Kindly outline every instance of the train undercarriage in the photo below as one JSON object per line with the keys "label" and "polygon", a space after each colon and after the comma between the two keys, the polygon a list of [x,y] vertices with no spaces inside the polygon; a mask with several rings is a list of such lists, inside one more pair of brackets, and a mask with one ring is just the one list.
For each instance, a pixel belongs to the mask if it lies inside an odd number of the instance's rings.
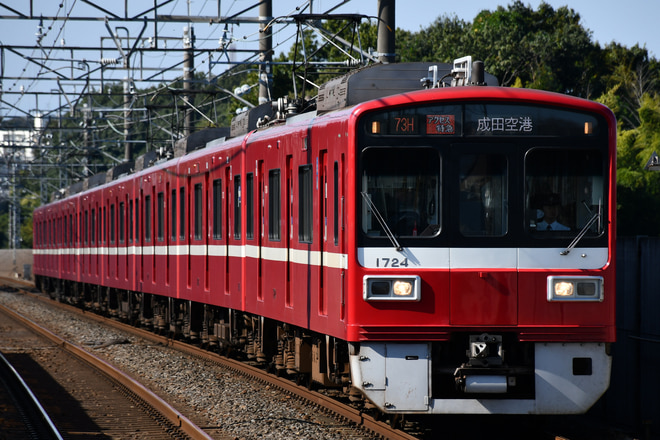
{"label": "train undercarriage", "polygon": [[350,379],[348,346],[345,341],[258,316],[235,310],[180,299],[44,277],[37,277],[36,285],[42,292],[59,301],[150,330],[156,333],[204,347],[220,354],[243,360],[281,376],[291,376],[298,384],[341,390],[356,401],[361,400],[359,392],[350,390]]}
{"label": "train undercarriage", "polygon": [[227,356],[245,361],[281,376],[286,376],[305,386],[325,389],[350,400],[358,407],[377,415],[388,414],[391,420],[400,420],[404,414],[489,413],[512,414],[541,414],[580,413],[586,411],[607,388],[611,361],[608,343],[521,343],[515,334],[455,333],[449,342],[373,342],[353,343],[248,313],[185,300],[42,277],[37,277],[37,287],[55,299],[176,339],[184,340]]}

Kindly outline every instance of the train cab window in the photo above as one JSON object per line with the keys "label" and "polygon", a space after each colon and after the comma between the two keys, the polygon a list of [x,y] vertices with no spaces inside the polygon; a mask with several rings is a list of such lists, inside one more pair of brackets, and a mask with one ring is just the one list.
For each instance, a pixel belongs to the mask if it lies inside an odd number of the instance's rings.
{"label": "train cab window", "polygon": [[574,237],[584,231],[584,237],[595,237],[601,235],[604,229],[605,189],[605,171],[603,154],[598,150],[580,149],[535,148],[529,151],[525,158],[525,207],[527,229],[535,238]]}
{"label": "train cab window", "polygon": [[440,197],[440,157],[436,150],[429,148],[382,148],[371,147],[364,150],[361,162],[363,163],[361,196],[362,228],[363,232],[372,237],[413,237],[421,239],[437,236],[441,229]]}
{"label": "train cab window", "polygon": [[313,242],[313,170],[311,165],[307,165],[299,167],[299,230],[298,237],[300,242],[309,243]]}
{"label": "train cab window", "polygon": [[504,155],[494,154],[463,154],[459,160],[459,225],[462,236],[470,237],[504,236],[508,229],[508,213],[507,160]]}
{"label": "train cab window", "polygon": [[269,171],[268,209],[269,215],[269,239],[273,241],[280,241],[281,217],[281,196],[280,169]]}
{"label": "train cab window", "polygon": [[203,184],[199,183],[194,185],[194,240],[202,240],[202,185]]}

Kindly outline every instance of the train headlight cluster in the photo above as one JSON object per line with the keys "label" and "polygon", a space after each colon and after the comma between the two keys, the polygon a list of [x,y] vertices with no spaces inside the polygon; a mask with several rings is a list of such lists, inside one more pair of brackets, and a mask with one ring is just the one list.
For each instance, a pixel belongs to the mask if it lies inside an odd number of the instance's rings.
{"label": "train headlight cluster", "polygon": [[421,282],[419,276],[404,276],[400,277],[392,276],[365,276],[363,280],[363,298],[368,301],[379,300],[388,300],[419,301],[421,296]]}
{"label": "train headlight cluster", "polygon": [[548,301],[603,301],[603,286],[604,282],[602,277],[588,276],[567,277],[559,276],[549,276],[547,280],[547,297]]}

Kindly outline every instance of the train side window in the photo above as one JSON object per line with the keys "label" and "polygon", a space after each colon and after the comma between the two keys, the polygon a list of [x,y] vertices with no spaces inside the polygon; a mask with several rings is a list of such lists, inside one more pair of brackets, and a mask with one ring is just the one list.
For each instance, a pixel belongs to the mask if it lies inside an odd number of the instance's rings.
{"label": "train side window", "polygon": [[133,220],[134,214],[134,210],[133,199],[129,200],[129,215],[127,220],[128,224],[128,239],[129,243],[133,243],[134,231],[134,225]]}
{"label": "train side window", "polygon": [[124,202],[120,202],[119,207],[119,216],[118,220],[119,228],[119,243],[124,243],[125,241],[125,204]]}
{"label": "train side window", "polygon": [[508,164],[506,156],[498,154],[463,154],[459,160],[459,218],[461,235],[469,237],[504,236],[508,230]]}
{"label": "train side window", "polygon": [[86,209],[84,212],[83,237],[84,237],[84,244],[87,245],[88,243],[88,237],[89,213]]}
{"label": "train side window", "polygon": [[136,224],[135,233],[135,239],[136,243],[140,241],[140,210],[139,200],[137,197],[135,200],[135,226]]}
{"label": "train side window", "polygon": [[165,215],[164,204],[164,193],[160,191],[157,195],[157,240],[161,242],[164,241],[164,235],[165,237],[164,228],[164,219]]}
{"label": "train side window", "polygon": [[111,203],[110,210],[110,243],[113,244],[115,243],[115,205]]}
{"label": "train side window", "polygon": [[106,244],[107,242],[107,211],[105,205],[103,208],[103,227],[102,225],[103,233],[103,243]]}
{"label": "train side window", "polygon": [[171,220],[170,218],[171,223],[170,227],[171,229],[171,240],[176,242],[177,228],[177,203],[176,199],[177,193],[176,189],[171,190],[171,209],[170,207]]}
{"label": "train side window", "polygon": [[253,239],[254,237],[254,177],[252,173],[248,173],[246,176],[246,186],[245,190],[246,204],[246,239]]}
{"label": "train side window", "polygon": [[241,188],[241,175],[235,175],[234,178],[234,239],[241,239],[241,203],[242,199]]}
{"label": "train side window", "polygon": [[[90,230],[91,234],[91,244],[94,245],[95,243],[96,223],[96,214],[95,209],[91,209],[91,216],[90,218],[91,224]],[[64,238],[65,243],[66,242],[66,238]],[[65,229],[63,230],[66,230],[66,226]]]}
{"label": "train side window", "polygon": [[269,170],[269,181],[268,196],[269,208],[268,206],[269,214],[268,213],[269,220],[269,239],[273,241],[280,241],[281,217],[281,194],[280,171],[279,169]]}
{"label": "train side window", "polygon": [[213,239],[222,239],[222,179],[215,179],[213,182],[213,221],[212,225],[213,227]]}
{"label": "train side window", "polygon": [[185,240],[185,187],[181,186],[179,192],[179,217],[180,239]]}
{"label": "train side window", "polygon": [[299,225],[298,238],[300,242],[309,243],[313,242],[313,170],[311,165],[299,166],[299,199],[298,203],[299,209]]}
{"label": "train side window", "polygon": [[194,237],[197,241],[202,239],[202,185],[203,184],[199,183],[194,185]]}
{"label": "train side window", "polygon": [[144,232],[144,242],[151,242],[151,195],[146,195],[145,198],[144,223],[145,225]]}

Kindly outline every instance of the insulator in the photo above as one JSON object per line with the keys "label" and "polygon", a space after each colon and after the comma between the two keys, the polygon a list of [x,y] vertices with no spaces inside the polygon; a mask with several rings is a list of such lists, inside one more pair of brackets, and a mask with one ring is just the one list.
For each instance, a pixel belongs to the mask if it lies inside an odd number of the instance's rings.
{"label": "insulator", "polygon": [[102,58],[100,62],[102,63],[100,64],[104,66],[109,65],[117,65],[119,62],[117,58]]}

